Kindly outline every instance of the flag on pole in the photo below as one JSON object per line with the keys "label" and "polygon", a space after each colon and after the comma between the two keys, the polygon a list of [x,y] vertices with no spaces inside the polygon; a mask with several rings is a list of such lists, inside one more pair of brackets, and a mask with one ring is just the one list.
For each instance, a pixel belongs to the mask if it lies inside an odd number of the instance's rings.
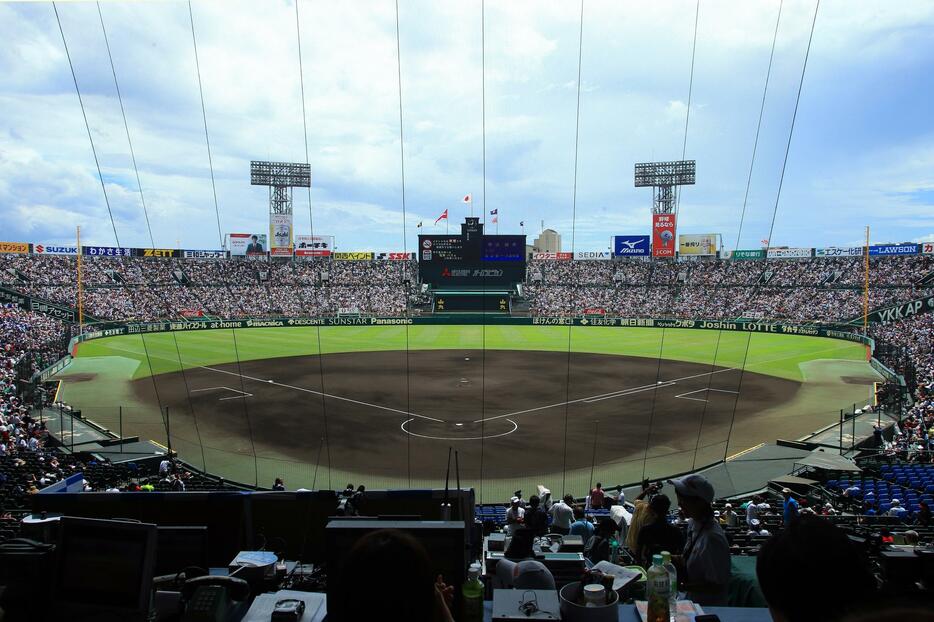
{"label": "flag on pole", "polygon": [[419,221],[417,225],[417,228],[421,228],[423,225],[423,221]]}
{"label": "flag on pole", "polygon": [[494,209],[490,211],[491,216],[492,215],[497,215],[498,213],[498,209]]}
{"label": "flag on pole", "polygon": [[520,227],[524,227],[524,221],[520,221]]}
{"label": "flag on pole", "polygon": [[496,215],[494,215],[492,219],[492,223],[495,224],[499,223],[498,222],[498,216]]}
{"label": "flag on pole", "polygon": [[770,240],[766,239],[759,240],[763,246],[767,246],[769,245],[769,241]]}
{"label": "flag on pole", "polygon": [[472,198],[471,194],[468,194],[463,197],[462,201],[464,204],[468,204],[472,203]]}
{"label": "flag on pole", "polygon": [[443,213],[437,218],[434,224],[436,224],[441,220],[447,220],[448,218],[448,211],[446,208]]}

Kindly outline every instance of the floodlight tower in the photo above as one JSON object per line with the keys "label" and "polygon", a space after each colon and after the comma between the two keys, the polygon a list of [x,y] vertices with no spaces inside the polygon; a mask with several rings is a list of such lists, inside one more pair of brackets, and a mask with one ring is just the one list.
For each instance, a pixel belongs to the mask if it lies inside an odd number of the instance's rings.
{"label": "floodlight tower", "polygon": [[682,160],[665,162],[635,163],[635,187],[653,187],[653,214],[674,214],[677,203],[677,188],[681,185],[694,185],[696,169],[694,160]]}
{"label": "floodlight tower", "polygon": [[251,161],[251,185],[269,186],[269,198],[270,214],[292,214],[292,187],[310,187],[311,181],[310,164],[257,161]]}
{"label": "floodlight tower", "polygon": [[269,220],[270,242],[269,251],[271,256],[291,256],[293,251],[293,230],[292,187],[310,187],[311,181],[310,164],[257,161],[251,161],[251,185],[269,186]]}
{"label": "floodlight tower", "polygon": [[652,256],[658,258],[676,258],[676,228],[677,190],[679,185],[693,185],[695,181],[695,160],[646,163],[635,163],[635,187],[653,186],[652,235]]}

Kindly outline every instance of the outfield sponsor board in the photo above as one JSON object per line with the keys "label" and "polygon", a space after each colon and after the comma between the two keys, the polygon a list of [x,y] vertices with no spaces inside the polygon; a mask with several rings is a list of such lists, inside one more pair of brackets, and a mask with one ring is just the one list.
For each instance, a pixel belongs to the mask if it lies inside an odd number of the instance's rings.
{"label": "outfield sponsor board", "polygon": [[646,235],[619,235],[614,237],[613,248],[614,255],[619,256],[649,256],[651,251],[650,244],[650,236]]}
{"label": "outfield sponsor board", "polygon": [[271,213],[269,222],[270,236],[270,254],[277,256],[290,256],[292,253],[292,232],[293,218],[291,213]]}
{"label": "outfield sponsor board", "polygon": [[135,249],[138,256],[149,257],[177,258],[181,256],[181,251],[177,249],[166,249],[144,248],[142,249]]}
{"label": "outfield sponsor board", "polygon": [[573,259],[573,253],[567,252],[536,252],[532,254],[534,260],[558,260],[565,261]]}
{"label": "outfield sponsor board", "polygon": [[811,258],[813,249],[809,248],[768,248],[767,257],[771,259],[804,258]]}
{"label": "outfield sponsor board", "polygon": [[265,233],[230,233],[228,236],[231,256],[264,255],[267,249],[267,237]]}
{"label": "outfield sponsor board", "polygon": [[747,250],[738,249],[731,252],[728,258],[735,260],[758,260],[765,259],[766,254],[764,249],[745,249]]}
{"label": "outfield sponsor board", "polygon": [[296,235],[295,240],[294,253],[296,256],[315,257],[326,257],[331,255],[334,244],[334,236],[320,235]]}
{"label": "outfield sponsor board", "polygon": [[934,312],[934,296],[929,296],[905,303],[875,310],[868,315],[868,321],[881,323],[885,325],[912,317],[924,313]]}
{"label": "outfield sponsor board", "polygon": [[221,259],[226,258],[226,251],[220,250],[204,250],[191,249],[187,250],[183,250],[181,255],[185,258],[206,259]]}
{"label": "outfield sponsor board", "polygon": [[922,246],[921,252],[924,254],[934,254],[934,243],[924,243]]}
{"label": "outfield sponsor board", "polygon": [[28,254],[30,251],[30,243],[14,242],[0,242],[0,253],[11,254]]}
{"label": "outfield sponsor board", "polygon": [[815,249],[815,257],[835,257],[839,256],[854,257],[863,256],[865,252],[865,247],[854,246],[856,247],[833,247],[819,248]]}
{"label": "outfield sponsor board", "polygon": [[65,321],[72,322],[77,321],[77,312],[73,308],[36,299],[5,288],[0,287],[0,303],[11,304],[23,309],[57,318]]}
{"label": "outfield sponsor board", "polygon": [[399,261],[414,260],[416,257],[416,253],[412,252],[381,252],[376,254],[375,259],[382,260]]}
{"label": "outfield sponsor board", "polygon": [[191,331],[213,329],[321,326],[382,326],[405,325],[442,325],[465,324],[555,326],[673,328],[766,333],[807,336],[820,336],[868,344],[870,340],[851,330],[841,330],[831,325],[822,326],[789,324],[754,320],[737,320],[733,321],[608,317],[524,317],[475,315],[463,314],[456,317],[444,314],[416,317],[376,317],[276,318],[260,319],[172,321],[125,324],[115,323],[98,325],[100,329],[86,333],[78,338],[82,341],[108,336],[170,331]]}
{"label": "outfield sponsor board", "polygon": [[331,254],[331,259],[338,261],[372,261],[374,257],[374,252],[335,252]]}
{"label": "outfield sponsor board", "polygon": [[606,261],[611,260],[613,255],[610,251],[575,251],[573,259],[577,261]]}
{"label": "outfield sponsor board", "polygon": [[869,247],[869,255],[874,256],[905,255],[916,255],[919,251],[919,244],[891,244],[889,245],[873,245]]}
{"label": "outfield sponsor board", "polygon": [[675,257],[676,216],[673,214],[653,214],[652,221],[652,257]]}
{"label": "outfield sponsor board", "polygon": [[697,256],[705,256],[716,255],[717,249],[718,234],[711,233],[709,234],[683,234],[678,236],[679,243],[678,248],[679,255],[684,256],[688,255]]}
{"label": "outfield sponsor board", "polygon": [[78,255],[78,250],[77,246],[74,246],[46,244],[39,243],[33,245],[33,252],[36,254],[72,255]]}
{"label": "outfield sponsor board", "polygon": [[134,255],[134,249],[125,247],[93,246],[81,246],[82,255],[89,256],[112,257],[129,257]]}

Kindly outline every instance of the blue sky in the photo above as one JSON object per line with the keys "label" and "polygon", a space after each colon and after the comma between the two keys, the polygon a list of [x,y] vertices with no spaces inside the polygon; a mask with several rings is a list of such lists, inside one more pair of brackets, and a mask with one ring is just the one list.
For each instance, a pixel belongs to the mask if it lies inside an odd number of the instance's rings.
{"label": "blue sky", "polygon": [[[339,250],[413,250],[420,220],[429,232],[437,215],[449,208],[453,226],[466,213],[459,198],[471,192],[475,211],[499,209],[500,233],[537,232],[541,221],[563,234],[565,250],[605,250],[612,235],[649,233],[651,190],[632,187],[633,163],[680,158],[688,93],[694,3],[585,0],[577,210],[572,218],[579,3],[537,1],[486,2],[486,198],[483,194],[480,3],[400,0],[407,223],[402,220],[394,4],[389,0],[352,2],[299,0],[315,233],[335,235]],[[934,241],[934,2],[823,0],[817,23],[772,242],[793,247],[860,244],[867,224],[877,242]],[[78,224],[87,243],[114,244],[113,234],[51,3],[45,2],[0,3],[0,214],[4,241],[70,242]],[[223,232],[266,230],[267,193],[249,185],[249,159],[305,160],[294,4],[290,1],[194,1],[193,6]],[[101,2],[156,242],[159,247],[215,248],[219,245],[186,2]],[[680,233],[721,233],[727,249],[735,244],[778,3],[701,0],[687,158],[697,159],[698,183],[682,193]],[[59,8],[123,246],[150,245],[95,3],[63,2]],[[754,247],[767,236],[814,4],[809,1],[785,0],[740,249]],[[296,233],[309,232],[308,193],[295,191]]]}

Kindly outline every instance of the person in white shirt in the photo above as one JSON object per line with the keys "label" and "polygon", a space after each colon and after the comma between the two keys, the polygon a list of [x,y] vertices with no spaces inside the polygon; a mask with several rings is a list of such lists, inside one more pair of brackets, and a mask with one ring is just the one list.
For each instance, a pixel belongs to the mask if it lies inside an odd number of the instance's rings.
{"label": "person in white shirt", "polygon": [[573,522],[573,511],[572,507],[574,500],[572,495],[565,495],[563,499],[552,505],[549,511],[552,521],[550,532],[565,535],[569,533],[571,523]]}
{"label": "person in white shirt", "polygon": [[510,536],[514,535],[517,530],[521,527],[524,519],[525,510],[520,505],[520,501],[519,497],[515,496],[511,498],[511,506],[506,513],[506,524],[503,531]]}

